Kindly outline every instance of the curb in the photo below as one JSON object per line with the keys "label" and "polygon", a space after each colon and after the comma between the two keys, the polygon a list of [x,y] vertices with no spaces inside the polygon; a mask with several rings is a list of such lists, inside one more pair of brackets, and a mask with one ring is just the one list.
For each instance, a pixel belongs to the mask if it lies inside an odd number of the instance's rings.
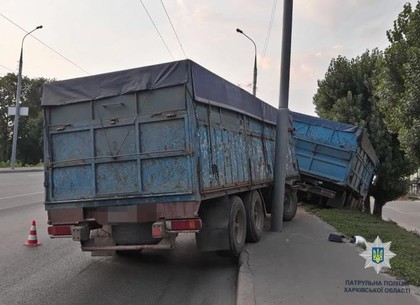
{"label": "curb", "polygon": [[246,248],[239,256],[239,265],[237,285],[236,298],[236,305],[255,305],[256,303],[255,296],[253,275],[249,263],[249,253]]}
{"label": "curb", "polygon": [[6,168],[4,169],[0,169],[0,174],[7,173],[17,173],[34,172],[43,172],[44,170],[44,168],[22,168],[10,169]]}

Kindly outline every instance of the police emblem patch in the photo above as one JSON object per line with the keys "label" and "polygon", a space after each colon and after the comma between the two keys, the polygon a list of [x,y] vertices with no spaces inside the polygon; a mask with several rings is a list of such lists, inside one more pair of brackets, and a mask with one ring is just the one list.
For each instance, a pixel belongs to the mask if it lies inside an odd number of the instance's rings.
{"label": "police emblem patch", "polygon": [[378,235],[373,243],[366,242],[366,251],[365,251],[359,255],[366,259],[365,268],[373,267],[378,274],[382,268],[382,267],[386,267],[391,268],[390,261],[396,254],[390,251],[391,241],[383,244]]}
{"label": "police emblem patch", "polygon": [[377,264],[382,263],[384,260],[384,248],[382,247],[372,247],[372,261]]}

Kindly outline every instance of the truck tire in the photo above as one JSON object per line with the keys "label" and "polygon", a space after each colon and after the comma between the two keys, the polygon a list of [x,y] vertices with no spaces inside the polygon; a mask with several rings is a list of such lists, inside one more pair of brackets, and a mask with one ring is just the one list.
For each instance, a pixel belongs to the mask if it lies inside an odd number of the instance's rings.
{"label": "truck tire", "polygon": [[263,233],[265,216],[264,213],[264,209],[262,199],[258,191],[252,191],[247,193],[243,197],[243,201],[246,213],[246,241],[254,243],[259,241]]}
{"label": "truck tire", "polygon": [[295,216],[297,211],[297,196],[295,191],[290,191],[286,190],[285,195],[284,202],[283,221],[288,221],[292,220]]}
{"label": "truck tire", "polygon": [[230,210],[229,219],[228,229],[230,248],[230,254],[236,258],[242,251],[244,249],[246,236],[246,213],[243,202],[240,197],[236,196],[231,196],[230,199],[231,206]]}
{"label": "truck tire", "polygon": [[[341,191],[343,192],[338,192],[336,193],[336,197],[332,199],[331,198],[327,199],[327,202],[326,206],[337,208],[343,208],[345,205],[347,198],[347,192],[345,191]],[[350,193],[349,196],[352,196]]]}

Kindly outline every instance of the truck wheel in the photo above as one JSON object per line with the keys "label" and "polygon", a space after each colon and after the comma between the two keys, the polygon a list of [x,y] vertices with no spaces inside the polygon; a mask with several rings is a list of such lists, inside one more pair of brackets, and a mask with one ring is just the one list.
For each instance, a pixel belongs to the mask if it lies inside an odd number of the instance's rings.
{"label": "truck wheel", "polygon": [[264,225],[264,218],[265,218],[262,200],[260,194],[256,191],[250,191],[243,197],[243,201],[246,213],[246,241],[255,243],[259,241],[263,233]]}
{"label": "truck wheel", "polygon": [[285,193],[284,204],[283,219],[284,221],[288,221],[292,220],[295,216],[297,211],[297,197],[296,192],[292,191],[286,191]]}
{"label": "truck wheel", "polygon": [[241,253],[245,245],[246,231],[246,214],[244,206],[242,201],[240,197],[236,196],[232,196],[230,199],[231,207],[230,211],[228,228],[230,248],[230,254],[236,257]]}
{"label": "truck wheel", "polygon": [[346,200],[346,195],[347,197],[346,191],[341,191],[343,192],[338,192],[336,193],[336,197],[332,199],[331,198],[327,199],[327,203],[326,206],[338,208],[342,208],[345,206]]}

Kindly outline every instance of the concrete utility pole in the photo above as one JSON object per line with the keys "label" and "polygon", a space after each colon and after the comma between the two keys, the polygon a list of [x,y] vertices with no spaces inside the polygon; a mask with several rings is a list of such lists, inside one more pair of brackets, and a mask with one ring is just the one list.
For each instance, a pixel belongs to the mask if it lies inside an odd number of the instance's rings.
{"label": "concrete utility pole", "polygon": [[16,158],[17,142],[18,134],[19,114],[20,108],[19,110],[20,105],[22,78],[23,55],[23,45],[25,38],[33,32],[39,29],[42,29],[43,25],[40,25],[25,35],[22,40],[19,64],[19,68],[17,86],[16,102],[15,113],[13,133],[12,151],[11,160],[11,169],[15,169]]}
{"label": "concrete utility pole", "polygon": [[243,35],[251,41],[254,45],[255,50],[254,61],[253,78],[253,95],[256,96],[256,92],[257,76],[257,48],[255,42],[240,29],[238,28],[237,27],[236,31],[241,34]]}
{"label": "concrete utility pole", "polygon": [[274,194],[273,194],[271,220],[271,231],[281,232],[283,227],[283,219],[284,203],[285,187],[287,154],[289,115],[288,105],[289,91],[290,69],[291,45],[292,24],[293,6],[293,0],[284,0],[283,13],[282,53],[281,58],[280,89],[279,106],[277,114],[276,139],[275,150]]}

